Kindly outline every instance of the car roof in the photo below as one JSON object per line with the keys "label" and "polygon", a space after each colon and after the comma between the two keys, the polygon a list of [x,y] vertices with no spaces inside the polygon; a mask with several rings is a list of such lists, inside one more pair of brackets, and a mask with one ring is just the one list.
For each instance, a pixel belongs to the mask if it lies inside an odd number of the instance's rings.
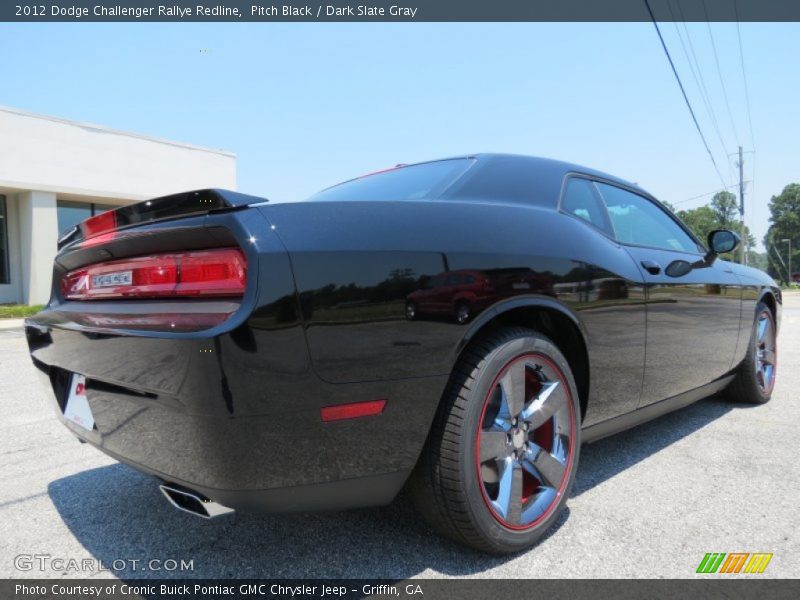
{"label": "car roof", "polygon": [[[569,173],[583,174],[617,183],[640,192],[650,197],[652,195],[635,183],[599,170],[574,163],[543,157],[510,153],[496,153],[488,152],[484,153],[469,154],[427,161],[413,164],[423,164],[429,162],[435,162],[439,160],[472,159],[482,162],[505,158],[518,160],[522,163],[527,163],[547,176],[551,176],[560,180]],[[412,166],[411,163],[403,166]]]}
{"label": "car roof", "polygon": [[[540,198],[549,199],[538,203],[541,207],[556,208],[557,200],[560,196],[564,179],[569,174],[583,175],[608,181],[628,188],[647,197],[655,199],[653,195],[644,190],[637,184],[595,169],[564,161],[541,157],[509,153],[475,153],[445,157],[409,163],[400,163],[393,167],[368,173],[333,185],[318,192],[309,199],[327,190],[364,178],[401,168],[454,160],[473,160],[478,173],[485,172],[484,166],[492,173],[493,167],[503,162],[512,162],[510,173],[518,172],[521,177],[524,173],[523,185],[534,174]],[[443,193],[448,194],[454,190],[459,194],[459,185],[468,185],[471,180],[470,173],[475,170],[471,169],[462,177],[457,177]],[[513,202],[518,200],[508,199]],[[484,195],[479,193],[477,197]]]}

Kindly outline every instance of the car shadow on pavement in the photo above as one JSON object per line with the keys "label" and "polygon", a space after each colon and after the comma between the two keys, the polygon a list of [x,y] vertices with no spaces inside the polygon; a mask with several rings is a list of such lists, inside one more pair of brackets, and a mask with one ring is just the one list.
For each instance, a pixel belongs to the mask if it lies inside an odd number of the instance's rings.
{"label": "car shadow on pavement", "polygon": [[[71,532],[90,554],[123,578],[182,577],[213,578],[407,578],[430,570],[452,576],[474,575],[498,566],[513,558],[488,556],[471,551],[438,536],[423,523],[404,494],[388,507],[331,513],[263,515],[241,513],[209,521],[178,511],[169,505],[160,492],[154,479],[123,465],[116,464],[79,473],[50,483],[48,490],[52,502]],[[732,407],[727,402],[712,398],[584,448],[572,496],[577,496],[727,413]],[[167,560],[192,561],[192,569],[185,572],[149,569]],[[569,508],[539,544],[546,544],[569,517]]]}
{"label": "car shadow on pavement", "polygon": [[[475,574],[502,564],[508,559],[481,555],[440,537],[423,523],[404,494],[387,507],[327,513],[259,515],[245,512],[208,521],[179,511],[170,506],[158,489],[156,480],[120,463],[86,471],[52,482],[48,489],[49,495],[62,519],[80,544],[95,558],[121,578],[191,577],[196,578],[405,578],[420,574],[428,568],[453,576]],[[153,559],[164,562],[168,559],[193,561],[193,569],[185,572],[142,570]],[[128,562],[119,570],[113,561],[141,560],[136,569]]]}
{"label": "car shadow on pavement", "polygon": [[579,467],[571,497],[576,497],[683,438],[699,430],[734,409],[745,409],[753,405],[731,403],[721,395],[715,395],[683,408],[660,417],[631,429],[583,446],[581,451]]}

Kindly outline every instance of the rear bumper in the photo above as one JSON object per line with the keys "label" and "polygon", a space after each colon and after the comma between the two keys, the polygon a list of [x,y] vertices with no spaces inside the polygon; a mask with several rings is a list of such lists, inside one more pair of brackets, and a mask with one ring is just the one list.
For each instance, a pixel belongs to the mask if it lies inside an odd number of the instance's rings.
{"label": "rear bumper", "polygon": [[[311,369],[301,327],[262,328],[257,317],[247,319],[233,330],[208,336],[126,335],[94,332],[60,323],[56,311],[48,311],[27,321],[26,332],[33,360],[45,385],[53,392],[52,401],[60,419],[77,437],[136,469],[195,490],[230,508],[273,511],[335,509],[385,504],[395,496],[414,467],[447,378],[439,377],[332,385],[321,380]],[[87,378],[86,393],[95,421],[95,430],[88,431],[62,417],[70,374],[79,373]],[[385,397],[389,400],[382,415],[324,424],[320,417],[320,407]]]}

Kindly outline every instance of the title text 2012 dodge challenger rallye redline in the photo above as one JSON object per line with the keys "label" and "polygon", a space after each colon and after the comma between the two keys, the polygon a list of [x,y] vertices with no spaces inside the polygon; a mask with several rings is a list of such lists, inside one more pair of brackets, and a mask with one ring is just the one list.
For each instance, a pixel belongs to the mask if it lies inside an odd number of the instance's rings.
{"label": "title text 2012 dodge challenger rallye redline", "polygon": [[93,217],[62,237],[55,262],[52,301],[25,326],[32,359],[53,394],[60,418],[74,434],[117,459],[161,479],[163,491],[177,507],[208,517],[236,509],[275,511],[343,508],[387,504],[407,484],[422,514],[442,533],[485,552],[512,553],[532,544],[560,517],[575,477],[581,445],[720,391],[735,401],[762,403],[769,399],[775,382],[777,330],[781,312],[781,291],[765,273],[718,258],[736,249],[738,237],[726,230],[711,232],[706,249],[667,209],[640,188],[610,176],[563,162],[508,155],[478,155],[398,167],[336,185],[299,204],[270,204],[263,199],[220,190],[190,192],[144,202]]}

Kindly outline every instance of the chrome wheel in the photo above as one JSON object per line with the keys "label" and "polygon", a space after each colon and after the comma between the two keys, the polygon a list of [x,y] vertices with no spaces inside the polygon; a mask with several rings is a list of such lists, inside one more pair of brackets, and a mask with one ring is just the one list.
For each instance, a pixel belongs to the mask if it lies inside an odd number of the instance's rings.
{"label": "chrome wheel", "polygon": [[539,354],[528,354],[516,358],[505,366],[495,381],[486,398],[477,436],[476,457],[479,484],[485,501],[495,519],[510,529],[526,529],[534,526],[550,513],[560,499],[568,482],[575,441],[575,418],[572,398],[566,379],[554,363]]}
{"label": "chrome wheel", "polygon": [[756,328],[755,345],[756,361],[755,359],[756,380],[762,393],[766,395],[770,393],[774,385],[777,360],[776,338],[774,321],[769,311],[762,311],[758,317]]}

